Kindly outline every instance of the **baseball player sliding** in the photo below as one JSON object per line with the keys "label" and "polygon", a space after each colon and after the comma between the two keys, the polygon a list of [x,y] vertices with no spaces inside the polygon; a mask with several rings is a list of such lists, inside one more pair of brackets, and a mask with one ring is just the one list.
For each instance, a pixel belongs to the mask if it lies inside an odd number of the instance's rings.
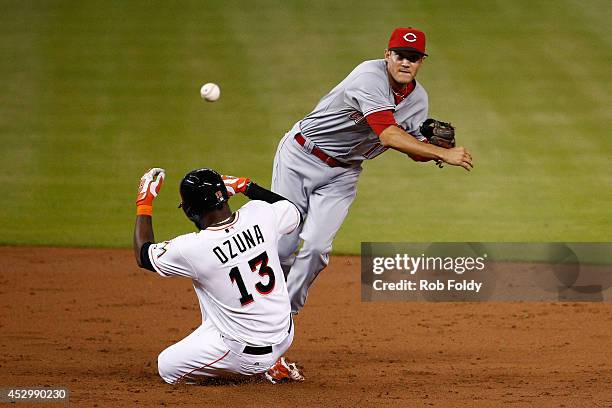
{"label": "baseball player sliding", "polygon": [[[294,332],[287,289],[278,256],[277,243],[280,236],[293,232],[301,223],[300,211],[290,201],[245,179],[222,176],[210,169],[195,170],[187,174],[180,183],[181,207],[186,215],[195,225],[199,232],[182,235],[169,241],[155,243],[152,222],[153,201],[161,188],[165,175],[164,169],[152,168],[141,179],[137,200],[137,215],[134,231],[134,252],[138,265],[166,277],[179,276],[192,279],[202,314],[202,325],[184,339],[162,351],[158,358],[159,375],[168,383],[196,383],[206,378],[217,377],[250,376],[264,373],[266,378],[274,383],[286,380],[300,381],[304,379],[295,364],[288,363],[282,356],[292,343]],[[229,196],[241,192],[253,200],[233,213],[228,204]]]}
{"label": "baseball player sliding", "polygon": [[[304,224],[279,240],[279,256],[286,274],[292,312],[297,313],[305,303],[309,287],[317,276],[328,264],[333,239],[345,218],[354,199],[362,161],[374,158],[390,148],[405,153],[417,161],[435,160],[441,167],[443,162],[470,170],[472,166],[472,156],[466,148],[455,147],[454,130],[448,123],[428,119],[428,96],[422,85],[415,79],[427,55],[425,34],[416,28],[397,28],[392,33],[383,59],[366,61],[357,66],[349,75],[320,100],[312,112],[296,123],[280,142],[275,156],[271,189],[296,204],[305,218]],[[299,239],[304,242],[296,257]]]}

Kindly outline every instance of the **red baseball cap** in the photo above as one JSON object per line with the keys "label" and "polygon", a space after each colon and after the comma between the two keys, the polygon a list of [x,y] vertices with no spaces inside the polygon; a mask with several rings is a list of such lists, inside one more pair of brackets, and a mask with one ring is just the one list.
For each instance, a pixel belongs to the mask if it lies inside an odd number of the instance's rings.
{"label": "red baseball cap", "polygon": [[408,27],[410,28],[396,28],[391,35],[388,46],[388,50],[399,51],[415,51],[427,56],[425,50],[426,38],[424,32],[414,28]]}

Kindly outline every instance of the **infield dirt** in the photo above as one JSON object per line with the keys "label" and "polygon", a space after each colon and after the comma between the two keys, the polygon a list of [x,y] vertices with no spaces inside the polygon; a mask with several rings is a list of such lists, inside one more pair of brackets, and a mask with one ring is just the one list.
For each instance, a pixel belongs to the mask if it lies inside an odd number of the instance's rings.
{"label": "infield dirt", "polygon": [[303,366],[307,379],[305,383],[274,385],[256,381],[241,383],[219,383],[207,386],[167,386],[157,374],[156,357],[161,350],[189,334],[201,321],[198,302],[188,279],[165,279],[136,267],[130,250],[1,247],[0,328],[0,388],[19,386],[63,386],[69,388],[71,406],[328,406],[484,406],[541,407],[612,406],[612,303],[364,303],[360,302],[359,257],[335,257],[313,286],[305,309],[296,318],[296,337],[288,356]]}

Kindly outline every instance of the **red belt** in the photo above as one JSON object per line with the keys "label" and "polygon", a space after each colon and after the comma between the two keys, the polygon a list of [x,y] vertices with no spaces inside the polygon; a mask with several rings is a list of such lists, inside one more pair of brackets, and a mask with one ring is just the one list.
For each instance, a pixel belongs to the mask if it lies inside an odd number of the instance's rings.
{"label": "red belt", "polygon": [[[321,160],[326,164],[331,167],[341,167],[345,168],[350,167],[349,165],[341,162],[323,152],[322,150],[315,146],[314,145],[310,153],[315,156]],[[306,140],[302,134],[299,133],[294,136],[294,138],[303,148],[306,143]]]}

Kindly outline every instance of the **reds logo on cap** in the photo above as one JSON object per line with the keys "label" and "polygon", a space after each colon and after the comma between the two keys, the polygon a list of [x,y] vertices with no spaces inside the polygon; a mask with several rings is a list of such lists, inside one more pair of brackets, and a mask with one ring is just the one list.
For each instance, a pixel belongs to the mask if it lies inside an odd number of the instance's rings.
{"label": "reds logo on cap", "polygon": [[417,36],[417,35],[411,32],[407,33],[402,37],[408,42],[416,42],[418,37]]}
{"label": "reds logo on cap", "polygon": [[409,27],[410,28],[396,28],[391,35],[388,46],[388,50],[394,50],[415,51],[427,56],[425,50],[426,38],[424,33],[417,29]]}

